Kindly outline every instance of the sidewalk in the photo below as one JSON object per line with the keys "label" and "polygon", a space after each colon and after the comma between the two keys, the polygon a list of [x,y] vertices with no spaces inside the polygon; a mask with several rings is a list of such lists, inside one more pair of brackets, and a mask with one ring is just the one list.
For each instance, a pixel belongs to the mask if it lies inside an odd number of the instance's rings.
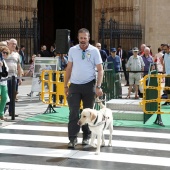
{"label": "sidewalk", "polygon": [[[29,79],[25,79],[25,81],[23,81],[21,86],[19,86],[19,94],[16,96],[19,98],[18,102],[15,102],[15,114],[18,114],[19,116],[20,117],[16,117],[15,120],[11,120],[11,118],[12,117],[8,116],[8,111],[6,111],[5,115],[8,119],[8,121],[7,122],[3,121],[0,122],[1,126],[5,126],[25,119],[29,117],[31,117],[35,115],[44,113],[49,105],[42,103],[38,96],[35,96],[39,93],[37,92],[36,91],[33,95],[32,100],[31,99],[27,94],[29,94],[31,89],[32,78]],[[127,95],[128,91],[128,87],[124,86],[124,84],[122,84],[122,98],[125,98]],[[122,83],[124,82],[123,80]]]}
{"label": "sidewalk", "polygon": [[25,79],[25,81],[23,81],[21,87],[20,85],[18,90],[19,92],[17,96],[19,100],[17,101],[19,102],[15,102],[15,114],[18,114],[19,116],[20,117],[16,117],[15,120],[11,120],[11,118],[12,117],[8,116],[8,111],[6,111],[5,115],[8,119],[8,121],[1,121],[0,124],[2,123],[1,127],[2,126],[5,126],[11,124],[25,119],[32,116],[42,113],[46,110],[47,106],[46,104],[42,103],[42,102],[37,95],[36,97],[37,92],[34,93],[31,102],[31,98],[26,94],[30,93],[31,88],[32,78],[29,79]]}

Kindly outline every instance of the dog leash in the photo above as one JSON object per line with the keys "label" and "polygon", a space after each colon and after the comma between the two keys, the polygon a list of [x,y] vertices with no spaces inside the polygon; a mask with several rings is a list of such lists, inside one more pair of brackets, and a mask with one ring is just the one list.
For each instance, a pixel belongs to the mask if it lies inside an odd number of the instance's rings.
{"label": "dog leash", "polygon": [[101,99],[98,97],[95,98],[95,103],[94,101],[93,109],[95,109],[95,105],[96,107],[97,103],[104,102],[104,106],[106,107],[106,95],[107,94],[103,93],[103,99]]}

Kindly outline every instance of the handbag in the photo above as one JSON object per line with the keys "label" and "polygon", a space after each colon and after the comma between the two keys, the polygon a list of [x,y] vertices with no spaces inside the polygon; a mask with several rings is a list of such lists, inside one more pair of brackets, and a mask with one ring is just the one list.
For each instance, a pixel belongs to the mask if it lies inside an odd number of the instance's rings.
{"label": "handbag", "polygon": [[6,67],[4,61],[2,61],[3,63],[2,70],[1,77],[7,77],[8,76],[8,72]]}

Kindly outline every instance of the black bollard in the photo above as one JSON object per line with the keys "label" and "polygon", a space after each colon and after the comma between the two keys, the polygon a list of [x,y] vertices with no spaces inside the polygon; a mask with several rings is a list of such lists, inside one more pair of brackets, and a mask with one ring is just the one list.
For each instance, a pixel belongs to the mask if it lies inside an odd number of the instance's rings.
{"label": "black bollard", "polygon": [[10,100],[11,106],[11,112],[12,116],[11,114],[11,120],[15,120],[15,101],[16,87],[15,76],[12,76],[11,85],[11,102]]}

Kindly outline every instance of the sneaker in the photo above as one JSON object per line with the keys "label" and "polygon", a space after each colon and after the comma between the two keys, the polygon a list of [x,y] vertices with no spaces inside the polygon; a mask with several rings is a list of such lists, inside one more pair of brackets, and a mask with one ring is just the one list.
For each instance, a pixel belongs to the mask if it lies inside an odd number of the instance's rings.
{"label": "sneaker", "polygon": [[125,84],[124,86],[129,86],[129,84]]}
{"label": "sneaker", "polygon": [[70,140],[70,142],[68,144],[68,148],[75,148],[75,147],[77,144],[77,139],[72,139],[74,140]]}
{"label": "sneaker", "polygon": [[82,141],[82,145],[88,145],[89,143],[89,139],[88,138],[84,138]]}

